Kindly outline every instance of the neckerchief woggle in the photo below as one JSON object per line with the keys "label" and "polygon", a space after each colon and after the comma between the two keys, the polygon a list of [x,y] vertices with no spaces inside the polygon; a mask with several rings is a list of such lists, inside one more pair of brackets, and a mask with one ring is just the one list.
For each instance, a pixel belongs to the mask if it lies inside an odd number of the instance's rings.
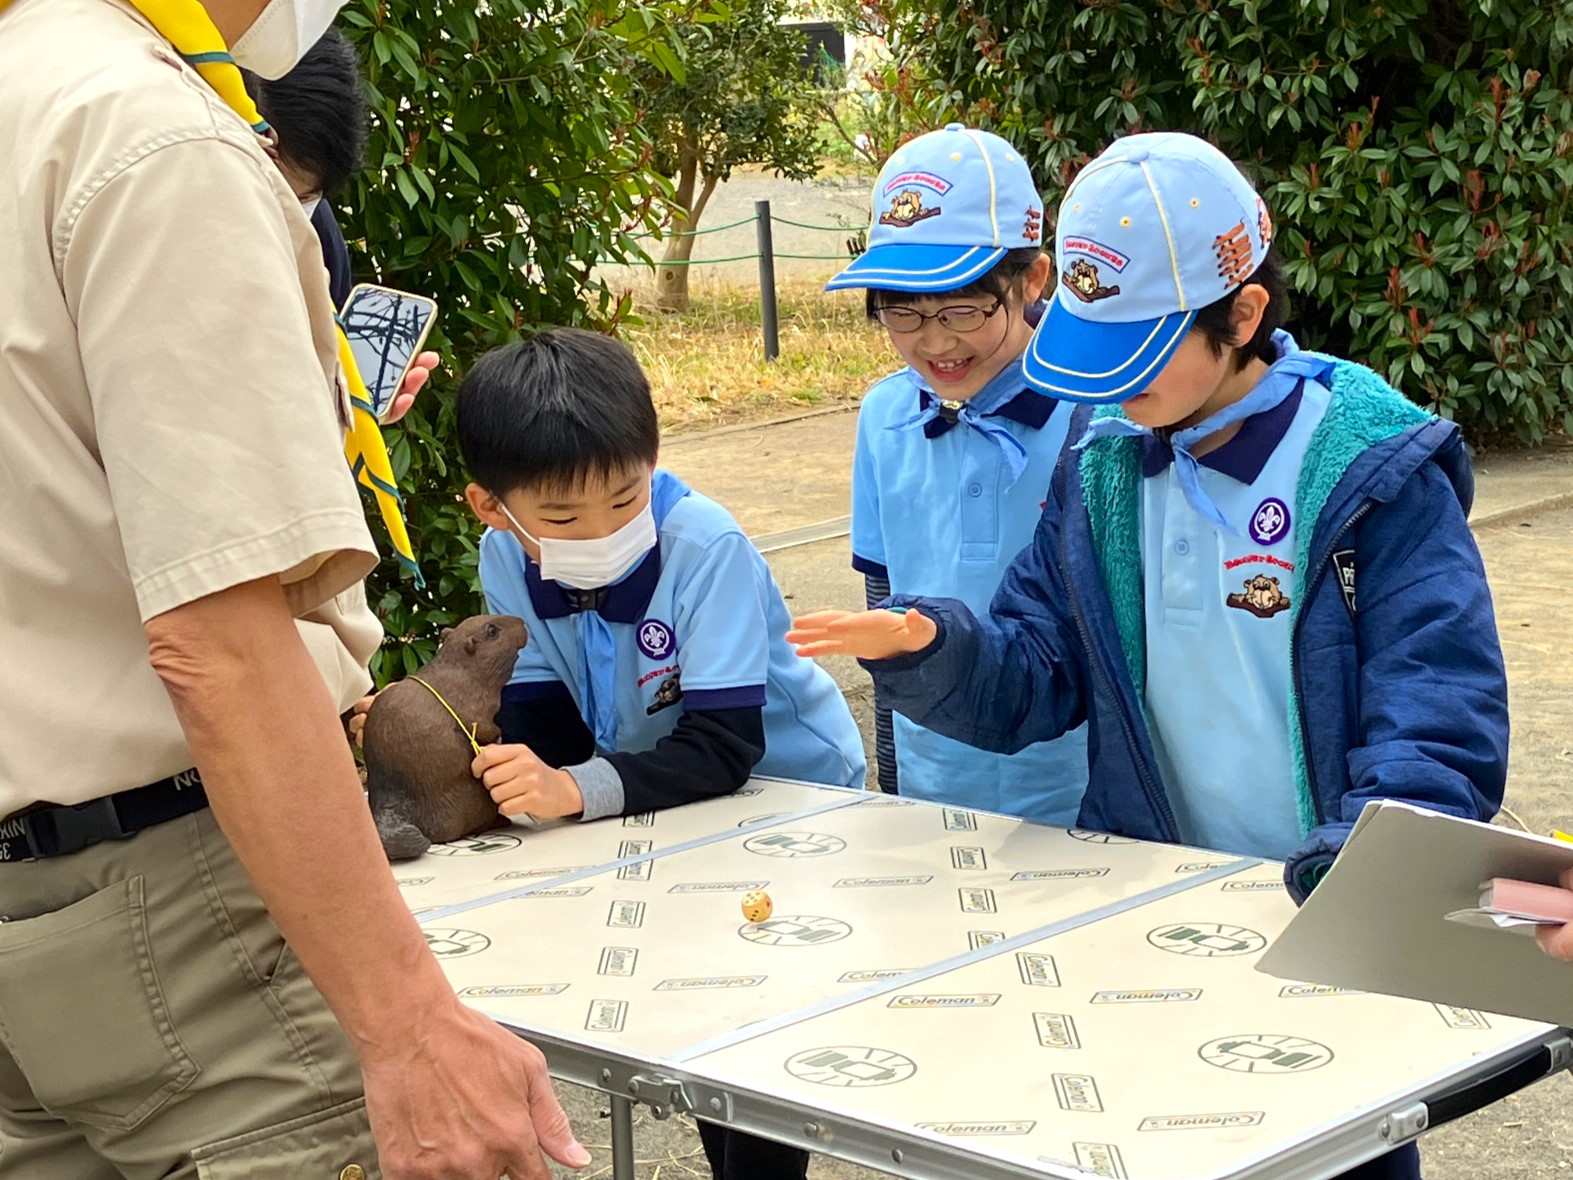
{"label": "neckerchief woggle", "polygon": [[[1288,331],[1277,330],[1271,339],[1281,355],[1244,398],[1226,407],[1200,423],[1163,438],[1173,452],[1175,473],[1188,503],[1195,512],[1219,528],[1236,536],[1241,534],[1208,495],[1199,478],[1199,461],[1190,448],[1226,427],[1280,406],[1294,391],[1302,377],[1322,381],[1337,358],[1299,348]],[[1094,419],[1073,449],[1079,452],[1099,438],[1157,435],[1155,431],[1120,416]]]}
{"label": "neckerchief woggle", "polygon": [[921,384],[921,378],[915,370],[908,369],[912,382],[924,396],[920,411],[885,428],[892,431],[919,429],[939,417],[947,407],[955,413],[957,422],[980,432],[998,448],[1009,472],[1008,488],[1019,479],[1029,461],[1026,445],[1000,419],[990,416],[1025,390],[1018,362],[1012,361],[1006,368],[969,399],[961,403],[947,402]]}
{"label": "neckerchief woggle", "polygon": [[[247,93],[239,70],[206,9],[196,0],[129,0],[238,116],[272,147],[274,134]],[[400,564],[412,573],[417,588],[424,588],[424,580],[416,563],[403,515],[402,502],[374,410],[341,324],[336,323],[339,361],[345,377],[351,404],[351,419],[345,434],[345,454],[355,479],[372,492]],[[0,0],[1,12],[11,0]]]}

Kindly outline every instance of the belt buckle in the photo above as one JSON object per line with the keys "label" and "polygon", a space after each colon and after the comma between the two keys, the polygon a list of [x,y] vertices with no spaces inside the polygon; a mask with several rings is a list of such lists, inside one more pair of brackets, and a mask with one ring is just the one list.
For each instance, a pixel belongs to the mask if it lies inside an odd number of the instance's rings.
{"label": "belt buckle", "polygon": [[57,856],[68,855],[105,840],[124,838],[127,834],[122,827],[111,799],[102,797],[79,805],[59,806],[27,815],[23,819],[27,838],[35,856]]}

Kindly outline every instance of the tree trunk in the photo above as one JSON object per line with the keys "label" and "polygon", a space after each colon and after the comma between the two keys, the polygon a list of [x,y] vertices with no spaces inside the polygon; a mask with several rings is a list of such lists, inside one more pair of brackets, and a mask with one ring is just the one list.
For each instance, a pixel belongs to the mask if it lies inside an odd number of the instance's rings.
{"label": "tree trunk", "polygon": [[[692,234],[718,184],[718,176],[701,176],[700,152],[691,141],[685,141],[675,196],[676,212],[673,219],[672,229],[656,271],[656,308],[667,313],[685,313],[690,307],[689,281],[690,261],[696,240]],[[701,188],[696,198],[695,187]]]}

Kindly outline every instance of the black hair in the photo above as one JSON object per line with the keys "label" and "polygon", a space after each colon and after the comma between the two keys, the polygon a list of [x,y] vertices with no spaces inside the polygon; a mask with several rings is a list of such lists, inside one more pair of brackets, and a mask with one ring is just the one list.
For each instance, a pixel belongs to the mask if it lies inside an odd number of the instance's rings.
{"label": "black hair", "polygon": [[496,496],[522,488],[581,488],[589,478],[612,479],[639,464],[655,464],[659,446],[659,423],[647,379],[631,349],[611,337],[576,328],[556,328],[542,331],[528,341],[497,347],[479,359],[460,383],[457,404],[457,432],[460,451],[473,480]]}
{"label": "black hair", "polygon": [[1042,254],[1039,247],[1020,247],[1008,250],[995,266],[975,281],[959,288],[943,292],[921,292],[906,290],[883,290],[869,289],[866,293],[866,314],[870,320],[877,320],[877,312],[881,307],[907,305],[932,295],[968,299],[990,296],[1006,303],[1008,294]]}
{"label": "black hair", "polygon": [[[1263,262],[1254,273],[1227,295],[1198,311],[1191,330],[1202,333],[1215,357],[1221,357],[1226,349],[1234,349],[1234,364],[1236,371],[1244,370],[1252,360],[1259,359],[1271,364],[1279,358],[1271,337],[1288,319],[1288,294],[1281,261],[1275,246],[1270,246]],[[1269,300],[1255,333],[1246,342],[1236,341],[1232,324],[1233,309],[1241,290],[1248,285],[1258,285],[1266,290]]]}
{"label": "black hair", "polygon": [[368,132],[367,106],[357,53],[337,29],[331,29],[308,50],[291,72],[276,80],[266,80],[243,71],[243,79],[262,116],[277,131],[279,156],[295,170],[313,179],[322,196],[331,196],[362,168]]}

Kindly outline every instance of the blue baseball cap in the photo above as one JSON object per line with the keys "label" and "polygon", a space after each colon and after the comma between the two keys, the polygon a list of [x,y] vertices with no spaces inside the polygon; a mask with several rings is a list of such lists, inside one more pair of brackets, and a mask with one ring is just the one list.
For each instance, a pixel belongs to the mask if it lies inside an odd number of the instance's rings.
{"label": "blue baseball cap", "polygon": [[1024,159],[1010,144],[999,136],[955,123],[913,139],[890,157],[874,186],[868,249],[827,284],[826,290],[861,288],[940,293],[964,287],[990,271],[1010,249],[1042,246],[1043,204]]}
{"label": "blue baseball cap", "polygon": [[1067,192],[1056,223],[1056,291],[1022,361],[1026,382],[1041,392],[1072,402],[1119,403],[1144,392],[1179,347],[1200,309],[1224,297],[1250,277],[1265,260],[1274,230],[1263,201],[1232,161],[1210,143],[1185,133],[1134,134],[1116,141],[1080,173]]}

